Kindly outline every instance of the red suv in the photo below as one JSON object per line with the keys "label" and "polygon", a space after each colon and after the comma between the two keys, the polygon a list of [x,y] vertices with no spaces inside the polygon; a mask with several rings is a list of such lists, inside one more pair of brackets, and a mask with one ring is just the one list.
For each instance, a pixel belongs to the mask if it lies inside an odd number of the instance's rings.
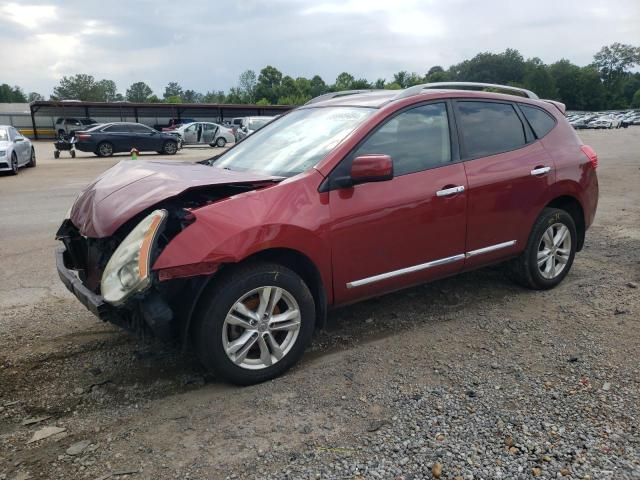
{"label": "red suv", "polygon": [[531,91],[492,85],[488,87],[508,94],[465,90],[470,84],[429,84],[398,91],[354,91],[328,94],[285,114],[218,157],[198,164],[164,161],[123,161],[103,174],[82,192],[56,235],[65,245],[57,252],[57,267],[62,280],[84,305],[101,318],[137,332],[180,341],[193,349],[206,367],[228,381],[240,384],[261,382],[281,374],[301,357],[316,328],[324,324],[328,308],[508,260],[516,279],[528,288],[547,289],[556,286],[568,273],[595,214],[598,199],[597,156],[589,146],[584,146],[564,117],[564,105],[538,99]]}

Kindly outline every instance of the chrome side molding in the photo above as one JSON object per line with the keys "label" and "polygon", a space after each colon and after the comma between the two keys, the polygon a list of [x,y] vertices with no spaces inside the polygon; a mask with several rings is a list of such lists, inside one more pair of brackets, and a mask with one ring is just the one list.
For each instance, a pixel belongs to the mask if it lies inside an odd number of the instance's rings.
{"label": "chrome side molding", "polygon": [[421,264],[408,267],[349,282],[345,285],[349,289],[362,286],[403,275],[412,273],[439,266],[459,261],[479,255],[514,246],[518,241],[512,240],[470,251],[465,253],[439,259]]}

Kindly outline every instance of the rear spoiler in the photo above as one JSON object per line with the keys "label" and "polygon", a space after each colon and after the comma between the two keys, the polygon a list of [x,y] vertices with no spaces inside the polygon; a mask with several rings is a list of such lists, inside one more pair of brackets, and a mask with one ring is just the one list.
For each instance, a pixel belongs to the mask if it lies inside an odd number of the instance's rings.
{"label": "rear spoiler", "polygon": [[557,101],[551,100],[542,100],[545,102],[549,103],[553,105],[564,115],[565,115],[566,109],[566,105],[563,103]]}

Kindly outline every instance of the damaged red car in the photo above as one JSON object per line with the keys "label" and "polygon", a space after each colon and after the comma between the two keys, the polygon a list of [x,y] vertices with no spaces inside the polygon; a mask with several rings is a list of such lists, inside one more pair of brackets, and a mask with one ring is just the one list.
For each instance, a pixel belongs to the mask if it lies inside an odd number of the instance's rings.
{"label": "damaged red car", "polygon": [[281,374],[300,359],[316,328],[323,326],[328,309],[428,281],[506,261],[514,278],[527,287],[544,290],[556,286],[568,273],[595,214],[598,197],[596,152],[582,143],[564,117],[562,104],[540,100],[530,91],[492,85],[493,92],[467,90],[487,87],[481,84],[429,84],[398,91],[353,91],[328,94],[285,114],[213,160],[194,164],[171,161],[123,161],[103,174],[81,192],[56,236],[64,244],[57,252],[57,268],[62,281],[88,309],[102,319],[141,334],[176,340],[194,351],[206,367],[225,380],[242,385],[261,382]]}

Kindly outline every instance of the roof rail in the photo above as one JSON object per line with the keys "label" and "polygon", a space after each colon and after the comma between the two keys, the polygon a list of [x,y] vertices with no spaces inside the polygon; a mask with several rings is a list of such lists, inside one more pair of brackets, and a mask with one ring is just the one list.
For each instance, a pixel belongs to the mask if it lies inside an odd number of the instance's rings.
{"label": "roof rail", "polygon": [[375,89],[360,89],[356,90],[347,90],[335,92],[330,92],[313,98],[303,105],[308,105],[320,102],[326,100],[339,97],[351,95],[376,91]]}
{"label": "roof rail", "polygon": [[476,89],[480,90],[489,88],[509,92],[514,92],[516,95],[534,99],[540,98],[533,92],[529,90],[517,87],[496,84],[473,82],[436,82],[412,86],[403,90],[394,97],[394,100],[409,97],[420,94],[424,89]]}

